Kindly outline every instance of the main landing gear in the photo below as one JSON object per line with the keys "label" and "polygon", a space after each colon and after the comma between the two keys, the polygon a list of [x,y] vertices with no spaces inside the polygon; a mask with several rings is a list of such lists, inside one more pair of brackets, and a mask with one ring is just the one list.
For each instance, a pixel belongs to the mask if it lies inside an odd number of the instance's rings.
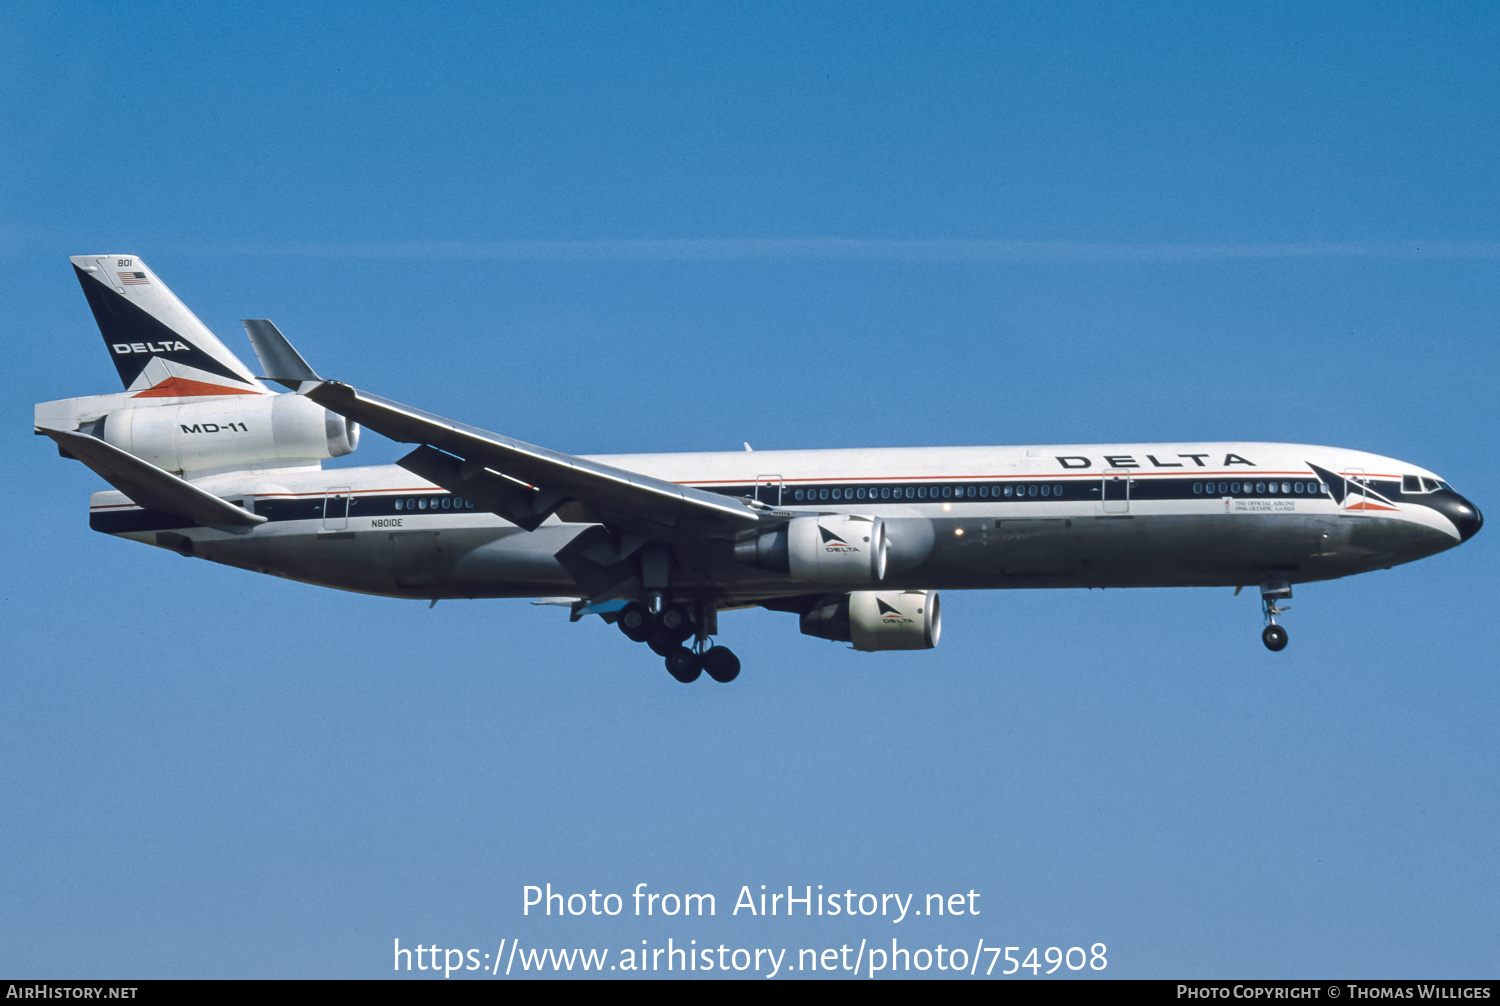
{"label": "main landing gear", "polygon": [[[632,602],[621,611],[616,623],[623,634],[633,641],[646,643],[651,650],[664,658],[666,668],[675,679],[684,683],[695,681],[705,671],[714,680],[723,683],[733,681],[740,673],[740,660],[728,647],[711,645],[706,623],[709,617],[694,618],[694,614],[686,605],[674,604],[661,607],[655,612],[640,602]],[[691,638],[692,646],[685,645]]]}
{"label": "main landing gear", "polygon": [[1266,624],[1262,634],[1263,643],[1270,651],[1279,652],[1288,645],[1289,639],[1287,630],[1276,622],[1276,617],[1291,609],[1291,605],[1281,605],[1278,601],[1290,599],[1292,595],[1290,581],[1268,581],[1260,586],[1263,612]]}

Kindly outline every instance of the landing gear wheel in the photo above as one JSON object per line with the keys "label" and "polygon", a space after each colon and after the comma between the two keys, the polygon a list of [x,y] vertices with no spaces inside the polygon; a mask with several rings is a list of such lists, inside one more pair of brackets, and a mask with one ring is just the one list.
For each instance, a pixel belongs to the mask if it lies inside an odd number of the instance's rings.
{"label": "landing gear wheel", "polygon": [[703,669],[703,660],[686,647],[679,646],[666,656],[665,663],[668,671],[678,682],[689,683],[695,681],[700,675]]}
{"label": "landing gear wheel", "polygon": [[617,624],[623,634],[633,641],[638,642],[645,642],[649,637],[652,626],[650,615],[646,608],[638,602],[632,602],[622,609]]}
{"label": "landing gear wheel", "polygon": [[727,683],[734,680],[738,675],[741,667],[739,659],[729,648],[721,646],[713,646],[701,656],[703,668],[712,679],[720,683]]}
{"label": "landing gear wheel", "polygon": [[694,634],[693,624],[688,610],[682,606],[674,605],[663,609],[657,617],[657,624],[662,633],[671,637],[678,643],[682,643]]}
{"label": "landing gear wheel", "polygon": [[682,641],[673,633],[656,626],[652,628],[646,639],[648,647],[659,656],[667,657],[673,654],[677,649],[681,648]]}
{"label": "landing gear wheel", "polygon": [[1273,624],[1266,627],[1262,634],[1263,644],[1270,650],[1274,652],[1280,651],[1288,645],[1289,639],[1286,629],[1279,625]]}

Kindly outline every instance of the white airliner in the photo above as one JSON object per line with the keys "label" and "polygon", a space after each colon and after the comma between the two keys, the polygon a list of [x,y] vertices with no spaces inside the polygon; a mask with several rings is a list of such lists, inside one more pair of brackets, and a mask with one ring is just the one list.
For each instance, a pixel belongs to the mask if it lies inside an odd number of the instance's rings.
{"label": "white airliner", "polygon": [[[1260,587],[1266,647],[1280,651],[1289,637],[1278,621],[1293,584],[1337,578],[1427,557],[1469,540],[1483,524],[1479,510],[1432,472],[1394,459],[1342,448],[1258,442],[963,447],[572,456],[465,425],[319,377],[268,320],[244,321],[266,377],[293,391],[276,393],[233,355],[134,254],[72,257],[73,266],[126,391],[37,404],[34,428],[115,487],[92,494],[91,528],[213,561],[345,590],[416,599],[531,597],[570,606],[573,619],[596,613],[660,655],[677,680],[733,680],[741,664],[728,648],[714,644],[720,610],[754,605],[799,614],[801,632],[869,651],[933,648],[940,635],[939,589],[1204,586]],[[321,461],[354,451],[361,426],[417,447],[395,465],[322,469]]]}

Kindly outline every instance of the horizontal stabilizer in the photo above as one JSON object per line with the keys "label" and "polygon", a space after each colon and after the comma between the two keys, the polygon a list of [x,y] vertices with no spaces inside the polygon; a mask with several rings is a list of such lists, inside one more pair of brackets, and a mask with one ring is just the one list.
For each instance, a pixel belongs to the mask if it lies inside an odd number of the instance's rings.
{"label": "horizontal stabilizer", "polygon": [[321,380],[275,325],[269,319],[244,319],[242,323],[262,366],[262,373],[266,377],[295,391],[302,382],[309,381],[316,382]]}
{"label": "horizontal stabilizer", "polygon": [[197,524],[242,533],[266,521],[266,517],[251,513],[96,437],[62,430],[37,427],[36,432],[52,438],[67,455],[80,461],[141,507],[183,517]]}

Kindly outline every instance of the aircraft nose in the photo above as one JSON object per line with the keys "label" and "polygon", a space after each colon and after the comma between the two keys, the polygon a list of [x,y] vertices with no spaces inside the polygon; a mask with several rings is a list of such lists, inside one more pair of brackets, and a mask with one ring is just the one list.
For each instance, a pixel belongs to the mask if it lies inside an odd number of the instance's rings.
{"label": "aircraft nose", "polygon": [[1482,514],[1474,504],[1458,493],[1449,491],[1438,495],[1434,501],[1435,507],[1451,521],[1460,534],[1461,542],[1466,542],[1480,530],[1484,521]]}

